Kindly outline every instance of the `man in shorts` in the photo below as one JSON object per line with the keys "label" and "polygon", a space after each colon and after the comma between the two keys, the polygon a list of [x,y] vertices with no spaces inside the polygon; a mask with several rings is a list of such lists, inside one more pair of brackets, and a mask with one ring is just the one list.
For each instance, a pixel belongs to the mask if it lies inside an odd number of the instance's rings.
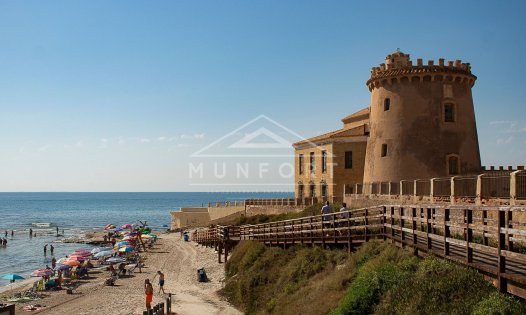
{"label": "man in shorts", "polygon": [[159,276],[159,284],[160,288],[159,289],[159,293],[160,293],[162,289],[163,294],[165,294],[164,288],[165,278],[164,274],[160,271],[157,271],[157,273],[154,277],[155,280],[155,277]]}

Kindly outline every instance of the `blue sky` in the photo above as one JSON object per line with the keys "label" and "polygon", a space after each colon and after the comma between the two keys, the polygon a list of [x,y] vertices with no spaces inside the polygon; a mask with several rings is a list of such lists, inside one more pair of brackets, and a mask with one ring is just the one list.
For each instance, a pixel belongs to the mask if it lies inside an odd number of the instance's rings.
{"label": "blue sky", "polygon": [[383,62],[385,56],[399,48],[416,59],[460,59],[470,63],[478,79],[473,90],[483,165],[524,165],[526,161],[526,109],[521,93],[524,83],[526,40],[524,33],[526,5],[523,1],[490,2],[468,1],[381,1],[357,3],[346,1],[0,1],[0,191],[174,191],[197,190],[188,185],[188,156],[262,113],[306,138],[341,127],[340,118],[368,105],[370,96],[365,84],[371,68]]}

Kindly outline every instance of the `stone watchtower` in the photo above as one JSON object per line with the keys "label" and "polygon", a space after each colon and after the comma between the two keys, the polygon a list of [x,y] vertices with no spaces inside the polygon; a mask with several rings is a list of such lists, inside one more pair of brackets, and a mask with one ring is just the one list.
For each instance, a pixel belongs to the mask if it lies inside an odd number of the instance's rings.
{"label": "stone watchtower", "polygon": [[387,56],[385,64],[372,68],[371,77],[366,83],[371,92],[370,115],[370,134],[367,145],[364,175],[364,183],[398,181],[406,179],[423,179],[477,173],[481,170],[481,165],[477,133],[471,89],[477,77],[471,73],[469,63],[463,63],[459,60],[445,62],[441,58],[436,65],[431,59],[425,66],[421,59],[417,59],[417,64],[413,65],[409,55],[398,51]]}

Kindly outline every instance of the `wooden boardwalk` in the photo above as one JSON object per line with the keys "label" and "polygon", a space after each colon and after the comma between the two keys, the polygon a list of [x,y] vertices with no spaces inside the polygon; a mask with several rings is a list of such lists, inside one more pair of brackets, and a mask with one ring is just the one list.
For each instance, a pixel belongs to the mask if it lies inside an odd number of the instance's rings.
{"label": "wooden boardwalk", "polygon": [[526,224],[526,207],[445,206],[431,205],[408,206],[404,205],[384,205],[336,213],[254,225],[232,226],[220,226],[198,230],[192,234],[193,240],[203,245],[216,247],[220,263],[222,255],[227,260],[229,250],[240,240],[254,240],[263,242],[268,245],[286,247],[299,244],[343,247],[350,251],[367,241],[374,239],[390,241],[404,247],[410,247],[418,254],[431,254],[473,267],[492,280],[501,292],[507,292],[526,299],[526,253]]}

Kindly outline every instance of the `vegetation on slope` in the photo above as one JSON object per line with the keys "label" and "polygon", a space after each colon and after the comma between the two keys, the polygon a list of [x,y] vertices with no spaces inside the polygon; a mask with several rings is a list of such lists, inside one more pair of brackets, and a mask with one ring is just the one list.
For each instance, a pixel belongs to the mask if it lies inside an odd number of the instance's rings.
{"label": "vegetation on slope", "polygon": [[526,309],[523,303],[511,297],[500,294],[477,272],[468,268],[433,257],[421,259],[388,243],[370,242],[361,247],[357,252],[350,255],[340,250],[326,250],[319,247],[311,248],[296,246],[286,250],[276,247],[270,248],[256,242],[241,242],[234,250],[226,266],[227,278],[223,293],[230,301],[248,314],[429,314],[525,314]]}

